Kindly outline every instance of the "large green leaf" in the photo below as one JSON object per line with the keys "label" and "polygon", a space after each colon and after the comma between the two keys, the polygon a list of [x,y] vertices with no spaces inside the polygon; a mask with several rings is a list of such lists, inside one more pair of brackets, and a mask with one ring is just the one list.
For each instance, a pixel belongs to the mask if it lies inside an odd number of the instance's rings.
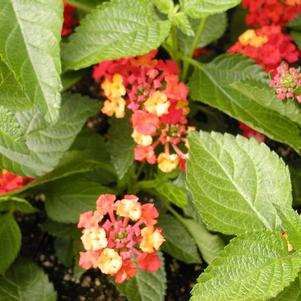
{"label": "large green leaf", "polygon": [[[60,94],[61,87],[60,76],[61,69],[60,60],[60,50],[59,46],[62,23],[62,10],[63,2],[60,0],[41,0],[37,2],[30,0],[0,0],[0,57],[14,75],[22,87],[26,96],[45,114],[46,120],[54,122],[58,119],[61,99]],[[14,98],[16,91],[12,85],[10,92]],[[8,97],[7,101],[11,101]]]}
{"label": "large green leaf", "polygon": [[78,223],[80,213],[91,210],[95,210],[97,198],[104,193],[110,193],[111,190],[97,183],[84,179],[79,176],[75,176],[62,179],[48,184],[45,190],[46,200],[46,211],[48,215],[52,220],[63,223]]}
{"label": "large green leaf", "polygon": [[241,136],[224,135],[212,132],[211,134],[202,131],[198,133],[193,133],[189,138],[190,149],[187,167],[187,183],[192,193],[195,205],[203,220],[211,229],[228,234],[239,234],[247,231],[267,228],[274,229],[280,222],[275,209],[273,203],[283,207],[291,207],[292,202],[290,177],[288,169],[282,160],[265,145],[259,143],[253,139],[249,140]]}
{"label": "large green leaf", "polygon": [[0,301],[56,301],[57,296],[52,284],[49,281],[47,276],[40,267],[38,267],[35,263],[25,260],[20,260],[12,266],[3,276],[0,276]]}
{"label": "large green leaf", "polygon": [[[221,14],[213,15],[207,18],[203,29],[197,44],[197,48],[202,48],[215,41],[221,37],[224,33],[226,29],[227,25],[227,15],[224,13]],[[186,53],[188,54],[190,50],[191,45],[193,41],[194,37],[190,37],[181,33],[178,34],[180,48]],[[199,20],[191,19],[190,22],[193,28],[194,32],[196,32]]]}
{"label": "large green leaf", "polygon": [[92,100],[76,94],[64,94],[63,102],[58,121],[52,125],[47,124],[42,115],[38,110],[34,108],[24,112],[20,112],[13,115],[10,112],[5,115],[9,122],[9,125],[0,125],[0,131],[4,129],[4,134],[0,135],[0,167],[6,169],[21,175],[34,176],[42,175],[50,171],[57,165],[64,154],[71,146],[76,136],[81,129],[88,116],[92,115],[97,109],[97,104]]}
{"label": "large green leaf", "polygon": [[0,198],[0,212],[8,211],[13,210],[19,211],[25,213],[32,213],[36,212],[36,209],[26,200],[22,198],[8,195],[1,195]]}
{"label": "large green leaf", "polygon": [[181,5],[183,9],[186,14],[193,18],[197,18],[220,13],[224,12],[231,8],[235,7],[237,5],[242,1],[240,0],[217,0],[219,1],[213,0],[180,0]]}
{"label": "large green leaf", "polygon": [[300,280],[298,277],[295,281],[275,298],[268,300],[271,301],[300,301],[301,299],[301,287]]}
{"label": "large green leaf", "polygon": [[152,1],[146,0],[115,0],[103,4],[94,10],[82,20],[80,26],[76,29],[76,33],[70,36],[70,42],[63,47],[63,61],[65,69],[80,69],[102,61],[107,60],[144,54],[151,50],[159,47],[169,33],[170,29],[170,22],[161,20],[156,14],[153,7]]}
{"label": "large green leaf", "polygon": [[188,264],[195,263],[199,263],[201,262],[196,245],[189,233],[186,229],[178,220],[171,216],[167,214],[160,216],[158,225],[162,228],[164,237],[165,237],[166,241],[162,246],[162,250],[168,253],[175,258],[184,262]]}
{"label": "large green leaf", "polygon": [[238,55],[226,55],[219,57],[209,64],[205,65],[195,63],[195,71],[190,81],[189,85],[192,99],[201,101],[212,106],[237,119],[271,138],[281,142],[286,143],[293,147],[296,151],[301,152],[301,112],[295,103],[291,102],[283,102],[278,99],[271,88],[264,82],[265,79],[262,72],[258,66],[249,59]]}
{"label": "large green leaf", "polygon": [[200,300],[205,301],[236,301],[240,300],[247,301],[263,301],[276,296],[296,278],[301,267],[301,258],[300,254],[288,251],[286,240],[281,236],[279,232],[265,231],[261,232],[249,233],[233,239],[230,243],[212,264],[200,276],[197,284],[192,291],[193,297],[189,300],[194,301]]}
{"label": "large green leaf", "polygon": [[[10,266],[17,256],[21,246],[21,233],[19,227],[14,218],[12,214],[6,214],[4,215],[0,215],[0,239],[1,243],[0,254],[0,274],[4,273],[9,266]],[[1,292],[1,285],[0,290]],[[1,301],[1,294],[0,299]]]}
{"label": "large green leaf", "polygon": [[123,178],[129,168],[133,165],[134,161],[134,150],[135,144],[131,136],[132,130],[131,124],[127,118],[121,119],[113,119],[111,126],[109,130],[109,136],[107,148],[111,158],[111,162],[114,167],[119,179]]}
{"label": "large green leaf", "polygon": [[166,288],[166,275],[165,273],[163,256],[160,256],[161,262],[161,266],[159,270],[155,272],[145,272],[137,269],[137,273],[135,277],[129,281],[127,281],[120,285],[116,285],[121,293],[127,297],[128,301],[163,301],[164,299]]}
{"label": "large green leaf", "polygon": [[89,12],[96,7],[106,0],[68,0],[68,4],[69,3],[76,6],[77,8],[82,10],[86,12]]}

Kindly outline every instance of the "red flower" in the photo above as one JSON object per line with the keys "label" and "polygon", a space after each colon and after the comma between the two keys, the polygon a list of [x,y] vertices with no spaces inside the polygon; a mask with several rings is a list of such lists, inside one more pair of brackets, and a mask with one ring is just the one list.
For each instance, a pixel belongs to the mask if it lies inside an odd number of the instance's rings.
{"label": "red flower", "polygon": [[142,205],[141,210],[141,219],[146,225],[151,226],[155,225],[157,223],[157,219],[159,215],[158,211],[157,210],[154,206],[154,204],[151,204],[150,203]]}
{"label": "red flower", "polygon": [[151,272],[155,272],[156,271],[160,268],[161,262],[159,257],[153,253],[141,253],[137,258],[137,264],[140,270]]}
{"label": "red flower", "polygon": [[64,18],[63,27],[61,33],[62,36],[67,36],[72,33],[73,30],[75,26],[79,23],[77,18],[75,16],[76,7],[67,3],[68,2],[64,2]]}
{"label": "red flower", "polygon": [[32,180],[32,178],[24,177],[19,176],[5,170],[0,171],[0,194],[2,194],[15,190],[23,188],[26,184]]}
{"label": "red flower", "polygon": [[243,131],[243,136],[247,138],[253,138],[257,140],[259,142],[264,142],[266,138],[263,134],[260,133],[255,130],[254,130],[245,124],[240,122],[239,124],[239,128]]}
{"label": "red flower", "polygon": [[119,284],[123,283],[123,282],[132,278],[136,275],[136,269],[132,261],[130,260],[126,260],[128,261],[123,261],[123,264],[119,271],[117,273],[115,278],[115,282]]}

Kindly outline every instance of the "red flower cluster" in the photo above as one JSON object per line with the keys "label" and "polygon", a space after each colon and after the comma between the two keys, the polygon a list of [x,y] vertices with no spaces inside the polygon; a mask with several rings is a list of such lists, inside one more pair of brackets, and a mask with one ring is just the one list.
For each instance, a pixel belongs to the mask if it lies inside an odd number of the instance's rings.
{"label": "red flower cluster", "polygon": [[14,174],[5,170],[0,170],[0,194],[3,194],[15,190],[23,188],[26,184],[32,180],[31,178],[22,177]]}
{"label": "red flower cluster", "polygon": [[154,59],[158,51],[155,50],[146,55],[133,58],[106,61],[94,67],[94,71],[93,76],[95,80],[100,81],[103,92],[106,98],[102,111],[105,115],[121,118],[125,117],[125,109],[128,108],[131,113],[131,123],[133,128],[133,132],[132,136],[137,144],[135,151],[135,160],[142,162],[146,160],[149,164],[158,164],[159,169],[165,172],[169,172],[175,169],[179,165],[182,170],[184,170],[187,156],[184,152],[187,147],[187,133],[193,129],[187,126],[187,120],[186,116],[189,112],[187,97],[188,90],[184,83],[179,81],[178,73],[179,69],[175,62],[171,60],[166,61]]}
{"label": "red flower cluster", "polygon": [[76,9],[76,7],[67,3],[68,2],[64,1],[64,18],[63,27],[61,33],[61,34],[63,37],[67,36],[72,33],[73,30],[75,26],[77,26],[79,22],[75,15]]}
{"label": "red flower cluster", "polygon": [[243,6],[249,10],[248,14],[246,18],[246,24],[252,26],[259,26],[280,25],[284,25],[295,18],[298,13],[301,12],[301,0],[243,0]]}
{"label": "red flower cluster", "polygon": [[283,64],[277,68],[277,72],[274,77],[270,82],[270,86],[274,88],[276,92],[279,99],[282,100],[297,100],[301,104],[301,74],[300,69],[293,68],[289,68],[288,64]]}
{"label": "red flower cluster", "polygon": [[157,222],[158,212],[152,203],[142,204],[138,203],[139,198],[134,195],[127,195],[122,199],[116,201],[115,195],[105,194],[99,197],[96,204],[96,211],[90,211],[81,214],[78,227],[83,229],[81,239],[86,252],[81,252],[79,265],[85,269],[94,268],[98,268],[104,273],[115,277],[116,283],[121,283],[134,277],[136,273],[136,269],[133,260],[135,259],[139,269],[144,271],[153,272],[159,269],[161,264],[160,259],[156,253],[165,240],[161,233],[161,229],[154,226]]}
{"label": "red flower cluster", "polygon": [[239,127],[242,131],[243,136],[247,138],[253,138],[260,142],[264,142],[266,138],[263,134],[260,133],[255,130],[254,130],[245,124],[241,122],[239,122]]}
{"label": "red flower cluster", "polygon": [[266,72],[271,71],[275,69],[280,65],[282,61],[286,61],[290,63],[296,62],[299,57],[299,53],[290,36],[283,33],[280,26],[266,26],[257,30],[250,29],[248,30],[240,36],[238,41],[230,48],[228,49],[228,53],[240,53],[249,57],[256,61],[260,65],[264,68]]}

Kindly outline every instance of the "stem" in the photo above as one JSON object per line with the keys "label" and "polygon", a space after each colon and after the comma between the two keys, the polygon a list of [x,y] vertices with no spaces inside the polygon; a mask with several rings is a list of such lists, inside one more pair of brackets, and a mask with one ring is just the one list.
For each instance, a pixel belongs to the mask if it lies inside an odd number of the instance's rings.
{"label": "stem", "polygon": [[[201,18],[201,19],[198,27],[194,38],[189,51],[188,54],[189,58],[191,59],[193,55],[193,53],[196,48],[202,32],[204,28],[206,21],[206,17]],[[186,81],[187,75],[190,64],[191,63],[187,60],[184,61],[182,77],[183,81]]]}

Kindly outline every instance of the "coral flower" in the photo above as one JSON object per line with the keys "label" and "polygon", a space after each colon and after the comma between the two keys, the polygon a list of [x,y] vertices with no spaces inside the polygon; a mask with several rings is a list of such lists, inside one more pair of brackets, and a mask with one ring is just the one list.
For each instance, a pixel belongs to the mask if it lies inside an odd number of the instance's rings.
{"label": "coral flower", "polygon": [[19,189],[23,188],[25,185],[31,181],[32,181],[32,178],[24,177],[19,176],[8,171],[4,170],[0,170],[0,194],[8,193],[9,192]]}
{"label": "coral flower", "polygon": [[160,230],[159,229],[155,229],[153,226],[149,226],[141,230],[142,240],[140,246],[141,250],[148,253],[152,253],[158,250],[163,242],[165,241],[164,237],[162,235]]}

